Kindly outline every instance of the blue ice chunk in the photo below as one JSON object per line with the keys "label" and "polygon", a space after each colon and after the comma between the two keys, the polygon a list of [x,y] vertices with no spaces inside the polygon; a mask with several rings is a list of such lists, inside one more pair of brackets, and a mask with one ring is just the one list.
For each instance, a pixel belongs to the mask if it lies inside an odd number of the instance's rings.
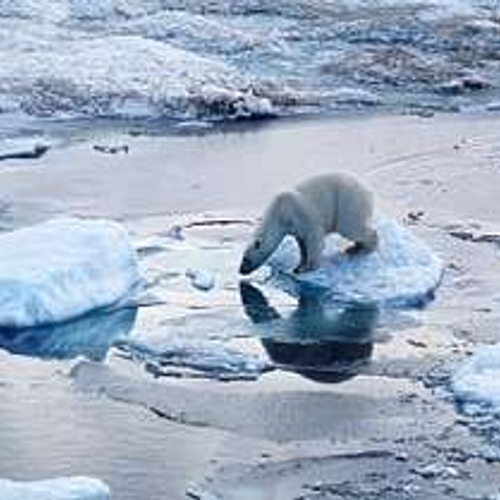
{"label": "blue ice chunk", "polygon": [[14,231],[0,236],[0,328],[25,328],[67,321],[93,311],[117,304],[131,294],[140,282],[136,253],[131,244],[127,233],[121,225],[108,221],[91,221],[72,218],[59,218],[31,227]]}
{"label": "blue ice chunk", "polygon": [[500,344],[482,346],[476,349],[475,353],[460,366],[453,375],[451,382],[451,389],[456,399],[462,403],[470,405],[474,404],[483,409],[488,408],[497,413],[500,412]]}
{"label": "blue ice chunk", "polygon": [[274,282],[279,286],[295,296],[320,294],[326,299],[341,302],[371,304],[395,307],[411,307],[422,306],[430,300],[442,280],[443,266],[440,258],[434,254],[428,246],[407,229],[389,219],[382,219],[377,222],[379,237],[379,246],[374,252],[350,255],[340,250],[338,237],[328,238],[322,266],[318,269],[310,272],[296,274],[292,272],[299,262],[299,250],[293,239],[286,238],[269,262],[274,272]]}

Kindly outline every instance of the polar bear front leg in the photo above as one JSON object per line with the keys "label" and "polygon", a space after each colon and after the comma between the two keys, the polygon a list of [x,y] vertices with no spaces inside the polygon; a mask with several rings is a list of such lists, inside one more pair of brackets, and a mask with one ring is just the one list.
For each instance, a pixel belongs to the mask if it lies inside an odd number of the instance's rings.
{"label": "polar bear front leg", "polygon": [[321,222],[315,213],[307,206],[307,202],[299,193],[283,193],[279,198],[280,226],[286,234],[292,235],[298,243],[300,249],[301,259],[299,266],[293,272],[300,272],[309,271],[315,269],[319,266],[324,243],[324,231],[321,225]]}
{"label": "polar bear front leg", "polygon": [[309,231],[305,232],[305,234],[296,234],[296,239],[299,246],[301,257],[300,263],[294,271],[296,273],[311,271],[316,269],[320,266],[321,256],[324,246],[324,235],[322,231],[319,231],[313,228],[309,228]]}

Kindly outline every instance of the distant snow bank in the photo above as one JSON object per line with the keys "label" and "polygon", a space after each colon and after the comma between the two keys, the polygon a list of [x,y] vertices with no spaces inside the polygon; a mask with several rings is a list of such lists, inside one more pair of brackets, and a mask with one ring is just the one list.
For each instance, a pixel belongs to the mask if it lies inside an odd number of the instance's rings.
{"label": "distant snow bank", "polygon": [[284,89],[262,84],[255,79],[246,77],[239,71],[222,61],[200,56],[169,44],[133,36],[110,36],[102,39],[55,42],[50,52],[45,46],[40,50],[25,51],[22,45],[18,52],[11,48],[10,57],[2,62],[0,69],[0,88],[16,102],[18,108],[31,115],[44,116],[116,116],[132,118],[167,117],[178,119],[206,118],[213,119],[236,119],[275,115],[275,106],[298,99]]}
{"label": "distant snow bank", "polygon": [[455,373],[452,379],[451,389],[456,399],[462,403],[469,404],[475,404],[483,407],[487,407],[496,412],[500,412],[500,344],[480,347]]}
{"label": "distant snow bank", "polygon": [[13,481],[5,479],[0,479],[0,500],[108,500],[110,496],[110,490],[102,481],[95,479],[84,477],[67,477],[40,481],[26,482]]}
{"label": "distant snow bank", "polygon": [[121,225],[108,221],[90,221],[73,218],[60,218],[35,226],[18,230],[0,236],[0,328],[24,328],[67,321],[97,309],[113,305],[127,298],[140,282],[137,258],[126,231]]}

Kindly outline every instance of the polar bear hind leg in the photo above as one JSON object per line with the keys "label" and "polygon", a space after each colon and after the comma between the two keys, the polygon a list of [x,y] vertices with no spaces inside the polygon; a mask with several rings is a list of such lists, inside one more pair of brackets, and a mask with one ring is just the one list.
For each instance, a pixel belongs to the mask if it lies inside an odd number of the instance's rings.
{"label": "polar bear hind leg", "polygon": [[338,196],[338,216],[336,231],[345,238],[353,242],[352,246],[348,248],[347,253],[354,254],[360,252],[365,252],[374,250],[378,243],[378,236],[376,231],[373,226],[373,199],[372,195],[362,191],[349,192],[340,190]]}

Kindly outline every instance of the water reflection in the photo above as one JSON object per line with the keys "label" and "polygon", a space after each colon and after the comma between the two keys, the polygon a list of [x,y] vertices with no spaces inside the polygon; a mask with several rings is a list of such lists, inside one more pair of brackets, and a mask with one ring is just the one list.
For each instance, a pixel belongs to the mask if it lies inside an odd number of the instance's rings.
{"label": "water reflection", "polygon": [[50,359],[70,359],[82,355],[93,361],[100,361],[104,359],[107,352],[115,340],[128,334],[133,327],[138,312],[134,307],[110,312],[93,313],[73,321],[57,325],[19,330],[0,330],[0,347],[14,354]]}
{"label": "water reflection", "polygon": [[357,375],[369,361],[373,353],[374,331],[378,317],[378,310],[375,306],[345,305],[334,306],[322,302],[319,297],[309,296],[302,296],[299,300],[297,308],[285,318],[276,309],[271,306],[261,290],[244,280],[240,285],[241,300],[246,314],[259,328],[260,339],[270,358],[281,368],[293,371],[307,378],[322,382],[335,383],[347,380]]}

